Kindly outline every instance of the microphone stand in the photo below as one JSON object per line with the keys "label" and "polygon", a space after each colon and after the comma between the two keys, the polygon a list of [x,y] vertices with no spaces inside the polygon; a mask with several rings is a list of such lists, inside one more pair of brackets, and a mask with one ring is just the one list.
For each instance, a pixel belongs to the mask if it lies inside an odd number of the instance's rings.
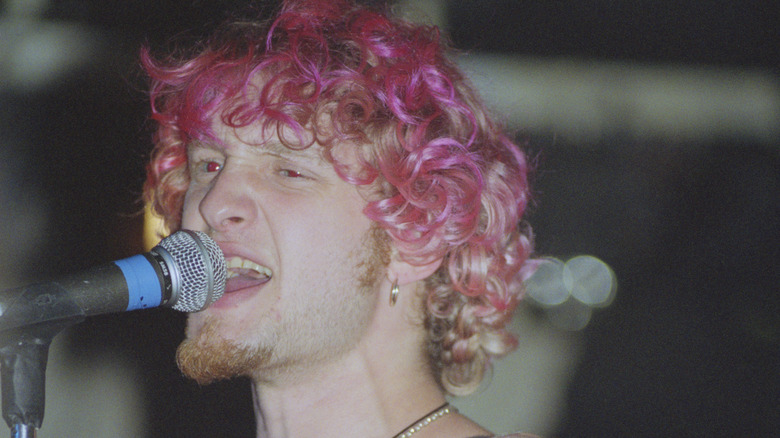
{"label": "microphone stand", "polygon": [[84,312],[61,286],[54,284],[38,284],[0,293],[13,299],[0,298],[0,303],[10,303],[6,306],[0,306],[0,383],[2,387],[2,416],[11,430],[11,438],[35,438],[43,420],[45,401],[45,377],[49,348],[54,337],[62,330],[84,320]]}

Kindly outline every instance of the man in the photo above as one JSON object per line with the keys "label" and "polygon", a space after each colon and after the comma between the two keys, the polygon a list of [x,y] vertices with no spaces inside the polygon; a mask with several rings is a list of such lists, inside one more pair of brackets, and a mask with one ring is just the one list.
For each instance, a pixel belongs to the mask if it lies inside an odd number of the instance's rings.
{"label": "man", "polygon": [[182,372],[202,384],[239,375],[252,379],[258,437],[488,437],[490,433],[446,404],[445,394],[464,395],[477,388],[492,357],[511,351],[515,339],[503,329],[516,305],[529,269],[530,240],[518,225],[527,201],[525,157],[490,118],[459,70],[448,60],[437,30],[395,20],[382,13],[344,1],[287,1],[269,26],[246,20],[227,25],[189,55],[157,60],[144,50],[141,61],[151,78],[152,117],[159,123],[146,189],[147,196],[171,230],[186,228],[207,231],[224,251],[230,272],[225,296],[205,311],[189,316],[186,338],[176,355]]}

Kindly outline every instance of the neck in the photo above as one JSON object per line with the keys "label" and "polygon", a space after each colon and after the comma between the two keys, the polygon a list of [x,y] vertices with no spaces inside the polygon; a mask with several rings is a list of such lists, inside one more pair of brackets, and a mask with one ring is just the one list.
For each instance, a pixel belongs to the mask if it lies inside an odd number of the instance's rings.
{"label": "neck", "polygon": [[[350,357],[335,363],[326,365],[317,373],[310,373],[308,378],[302,378],[298,382],[279,385],[254,382],[255,407],[259,437],[268,438],[323,437],[364,437],[388,438],[393,436],[422,414],[444,402],[444,397],[433,382],[420,381],[413,385],[407,383],[396,375],[396,369],[379,370],[359,357]],[[393,386],[392,381],[405,383]]]}
{"label": "neck", "polygon": [[[372,320],[364,335],[353,348],[343,354],[305,366],[287,366],[282,370],[257,376],[253,381],[254,399],[258,438],[391,438],[402,432],[414,422],[446,401],[443,393],[429,369],[427,357],[423,347],[425,334],[419,311],[421,304],[414,299],[411,290],[402,295],[395,307],[388,307],[385,300],[378,300]],[[451,413],[415,434],[414,438],[466,437],[487,434],[486,430],[459,414]]]}

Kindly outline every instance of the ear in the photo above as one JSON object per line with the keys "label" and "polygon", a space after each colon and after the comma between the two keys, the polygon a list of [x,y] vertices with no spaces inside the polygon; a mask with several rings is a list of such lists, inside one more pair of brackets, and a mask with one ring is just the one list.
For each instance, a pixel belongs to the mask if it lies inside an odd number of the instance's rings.
{"label": "ear", "polygon": [[388,277],[392,280],[397,282],[399,286],[402,286],[422,280],[430,276],[441,266],[442,258],[436,258],[431,261],[425,262],[421,264],[412,264],[401,259],[397,251],[393,251],[390,264],[388,266]]}

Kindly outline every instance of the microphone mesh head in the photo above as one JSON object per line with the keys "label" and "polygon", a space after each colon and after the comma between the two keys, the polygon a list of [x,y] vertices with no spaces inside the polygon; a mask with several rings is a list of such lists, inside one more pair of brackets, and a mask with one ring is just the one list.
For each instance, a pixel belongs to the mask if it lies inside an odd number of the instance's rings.
{"label": "microphone mesh head", "polygon": [[188,230],[181,230],[162,240],[158,246],[168,252],[174,261],[174,266],[170,267],[172,275],[173,291],[171,299],[173,309],[185,312],[196,312],[204,309],[221,297],[224,293],[227,273],[224,255],[216,242],[203,232]]}

